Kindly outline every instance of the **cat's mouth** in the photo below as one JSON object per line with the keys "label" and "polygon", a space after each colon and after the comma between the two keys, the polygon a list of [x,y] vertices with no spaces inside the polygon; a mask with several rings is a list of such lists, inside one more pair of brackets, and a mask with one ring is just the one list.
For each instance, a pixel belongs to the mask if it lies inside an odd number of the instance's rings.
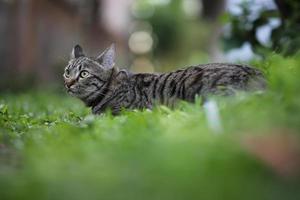
{"label": "cat's mouth", "polygon": [[68,88],[66,89],[67,93],[72,94],[74,94],[74,90],[73,92],[72,89]]}
{"label": "cat's mouth", "polygon": [[68,94],[74,97],[80,98],[80,94],[77,92],[79,91],[77,91],[73,89],[73,90],[69,88],[66,90]]}

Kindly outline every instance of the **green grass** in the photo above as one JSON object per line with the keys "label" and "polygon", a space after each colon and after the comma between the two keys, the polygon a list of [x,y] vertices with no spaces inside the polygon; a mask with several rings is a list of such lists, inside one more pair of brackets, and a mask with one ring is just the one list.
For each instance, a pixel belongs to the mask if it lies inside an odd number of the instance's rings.
{"label": "green grass", "polygon": [[283,58],[277,55],[271,55],[267,60],[252,64],[263,67],[269,80],[269,90],[264,94],[240,94],[236,97],[220,98],[216,100],[219,106],[223,129],[222,133],[215,133],[209,128],[205,114],[199,103],[194,105],[183,103],[174,111],[164,107],[158,107],[151,111],[140,111],[126,112],[116,117],[106,114],[102,116],[92,116],[79,100],[49,91],[38,91],[19,94],[2,94],[0,100],[0,199],[79,199],[128,199],[132,200],[181,199],[300,199],[300,178],[297,174],[283,175],[271,165],[249,150],[244,143],[245,138],[265,135],[292,134],[298,137],[300,130],[300,56],[289,58]]}

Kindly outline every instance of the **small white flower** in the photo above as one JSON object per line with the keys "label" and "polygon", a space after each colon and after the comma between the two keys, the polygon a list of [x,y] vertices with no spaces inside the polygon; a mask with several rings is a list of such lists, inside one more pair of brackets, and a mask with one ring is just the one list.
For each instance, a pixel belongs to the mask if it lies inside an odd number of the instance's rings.
{"label": "small white flower", "polygon": [[223,129],[222,127],[221,120],[219,112],[219,109],[217,104],[216,101],[211,99],[212,100],[209,100],[204,103],[204,107],[205,115],[206,116],[208,125],[210,129],[216,133],[221,133]]}

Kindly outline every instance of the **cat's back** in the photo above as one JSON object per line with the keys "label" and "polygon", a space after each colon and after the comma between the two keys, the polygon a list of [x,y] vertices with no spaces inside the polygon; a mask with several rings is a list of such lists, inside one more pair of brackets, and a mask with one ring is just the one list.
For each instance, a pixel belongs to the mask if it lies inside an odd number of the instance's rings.
{"label": "cat's back", "polygon": [[185,69],[191,69],[189,70],[197,69],[201,69],[203,72],[208,73],[245,73],[251,75],[262,75],[261,71],[256,68],[241,64],[225,63],[210,63],[206,64],[201,64],[194,66],[188,67]]}
{"label": "cat's back", "polygon": [[185,82],[185,87],[188,93],[192,95],[196,93],[201,94],[216,94],[224,92],[224,94],[230,94],[237,90],[242,90],[246,91],[253,90],[261,90],[266,88],[266,82],[263,73],[259,70],[255,68],[245,65],[234,64],[228,63],[210,63],[208,64],[201,64],[196,66],[192,66],[185,69],[189,77]]}
{"label": "cat's back", "polygon": [[225,81],[227,78],[228,80],[227,81],[246,81],[251,79],[260,78],[264,79],[264,75],[263,74],[259,69],[245,65],[240,64],[224,63],[210,63],[208,64],[199,64],[201,65],[190,67],[193,68],[199,68],[201,69],[203,74],[203,78],[207,78],[212,79],[215,81],[221,80]]}
{"label": "cat's back", "polygon": [[[168,105],[173,105],[178,99],[185,100],[192,102],[195,100],[195,96],[198,95],[205,97],[208,95],[230,95],[239,90],[247,91],[265,89],[265,80],[262,73],[257,69],[244,65],[221,63],[212,63],[208,64],[203,64],[184,68],[167,73],[155,74],[151,74],[144,73],[131,75],[130,84],[134,91],[133,96],[138,97],[139,102],[151,102],[153,101]],[[141,98],[142,94],[144,94],[145,99]]]}

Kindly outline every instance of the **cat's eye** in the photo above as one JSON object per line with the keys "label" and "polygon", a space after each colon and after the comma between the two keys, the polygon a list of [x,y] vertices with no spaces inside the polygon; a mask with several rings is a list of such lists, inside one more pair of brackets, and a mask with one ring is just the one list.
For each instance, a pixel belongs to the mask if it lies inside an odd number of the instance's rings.
{"label": "cat's eye", "polygon": [[64,74],[65,78],[69,78],[70,77],[70,73],[69,70],[66,70]]}
{"label": "cat's eye", "polygon": [[87,77],[89,74],[89,72],[84,70],[84,72],[83,70],[80,74],[80,77],[83,78]]}

